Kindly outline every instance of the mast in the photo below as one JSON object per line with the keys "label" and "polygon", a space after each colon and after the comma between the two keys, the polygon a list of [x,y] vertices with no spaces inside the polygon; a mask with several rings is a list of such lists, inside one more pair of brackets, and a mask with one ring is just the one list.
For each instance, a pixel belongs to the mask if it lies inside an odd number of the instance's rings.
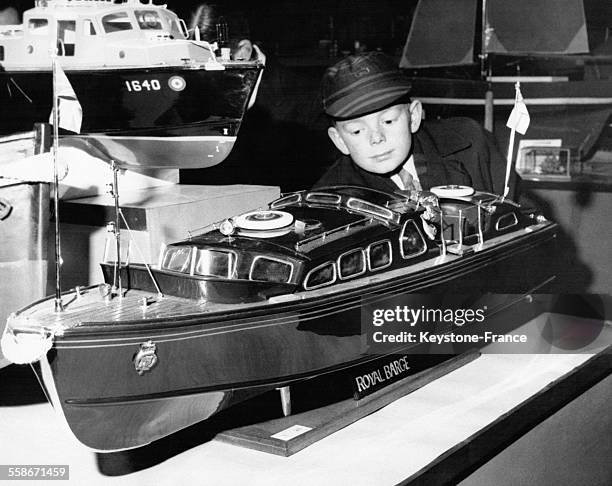
{"label": "mast", "polygon": [[59,187],[58,164],[59,138],[59,120],[57,84],[57,53],[52,53],[52,74],[53,96],[53,161],[54,183],[54,203],[55,225],[55,303],[54,308],[56,313],[62,312],[64,309],[61,296],[61,248],[59,218]]}
{"label": "mast", "polygon": [[119,168],[115,160],[111,158],[111,169],[113,173],[113,182],[111,191],[114,201],[115,216],[114,229],[116,252],[116,259],[113,271],[113,282],[112,293],[118,295],[121,299],[123,296],[121,273],[121,245],[120,240],[121,236],[120,231],[120,213],[119,200],[118,177]]}
{"label": "mast", "polygon": [[493,98],[493,93],[490,79],[491,77],[491,68],[489,60],[489,44],[491,37],[492,30],[487,19],[487,0],[482,0],[481,13],[481,52],[479,56],[480,60],[481,79],[487,82],[487,89],[485,93],[484,118],[484,128],[490,132],[493,132],[493,107],[494,103]]}

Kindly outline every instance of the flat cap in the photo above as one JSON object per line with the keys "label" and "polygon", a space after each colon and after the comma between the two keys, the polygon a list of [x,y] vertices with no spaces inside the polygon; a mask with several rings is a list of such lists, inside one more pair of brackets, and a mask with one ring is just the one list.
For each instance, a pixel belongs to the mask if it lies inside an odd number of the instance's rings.
{"label": "flat cap", "polygon": [[362,54],[347,56],[325,71],[321,84],[321,93],[323,108],[326,114],[337,119],[350,119],[378,111],[391,105],[395,102],[408,95],[411,85],[409,78],[404,75],[392,58],[381,52],[367,52]]}

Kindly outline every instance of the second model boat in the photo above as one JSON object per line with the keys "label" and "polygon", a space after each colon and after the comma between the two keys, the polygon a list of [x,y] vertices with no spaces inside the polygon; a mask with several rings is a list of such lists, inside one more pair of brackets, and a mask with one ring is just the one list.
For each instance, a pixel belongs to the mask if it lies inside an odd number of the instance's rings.
{"label": "second model boat", "polygon": [[109,0],[37,0],[34,8],[24,12],[23,25],[0,26],[0,102],[4,114],[0,120],[0,135],[31,130],[34,123],[48,121],[52,106],[53,92],[51,55],[57,52],[58,62],[64,69],[82,107],[83,115],[81,135],[62,135],[62,144],[79,147],[94,155],[101,154],[104,160],[111,158],[124,167],[145,168],[191,168],[212,166],[224,160],[232,149],[245,112],[258,83],[263,67],[262,59],[237,60],[215,56],[214,45],[192,38],[183,21],[164,6],[132,0],[117,2]]}

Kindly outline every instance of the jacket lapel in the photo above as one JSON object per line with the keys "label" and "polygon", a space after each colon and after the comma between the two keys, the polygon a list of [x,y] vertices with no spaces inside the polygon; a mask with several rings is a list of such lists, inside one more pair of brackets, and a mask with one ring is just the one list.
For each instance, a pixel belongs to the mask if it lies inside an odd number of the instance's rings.
{"label": "jacket lapel", "polygon": [[447,130],[443,136],[438,136],[439,144],[435,143],[426,124],[425,123],[413,137],[415,165],[421,184],[425,188],[449,184],[471,184],[471,180],[467,172],[458,161],[448,156],[470,147],[471,142],[454,131]]}

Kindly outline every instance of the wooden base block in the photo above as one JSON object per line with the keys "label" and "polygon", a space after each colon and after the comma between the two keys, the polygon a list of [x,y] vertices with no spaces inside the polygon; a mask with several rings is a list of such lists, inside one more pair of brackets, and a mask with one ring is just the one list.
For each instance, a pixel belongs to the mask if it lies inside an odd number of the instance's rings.
{"label": "wooden base block", "polygon": [[299,451],[346,426],[351,424],[419,388],[478,358],[481,352],[474,350],[449,359],[437,365],[407,377],[359,400],[348,399],[298,414],[224,431],[215,436],[215,440],[286,457]]}

